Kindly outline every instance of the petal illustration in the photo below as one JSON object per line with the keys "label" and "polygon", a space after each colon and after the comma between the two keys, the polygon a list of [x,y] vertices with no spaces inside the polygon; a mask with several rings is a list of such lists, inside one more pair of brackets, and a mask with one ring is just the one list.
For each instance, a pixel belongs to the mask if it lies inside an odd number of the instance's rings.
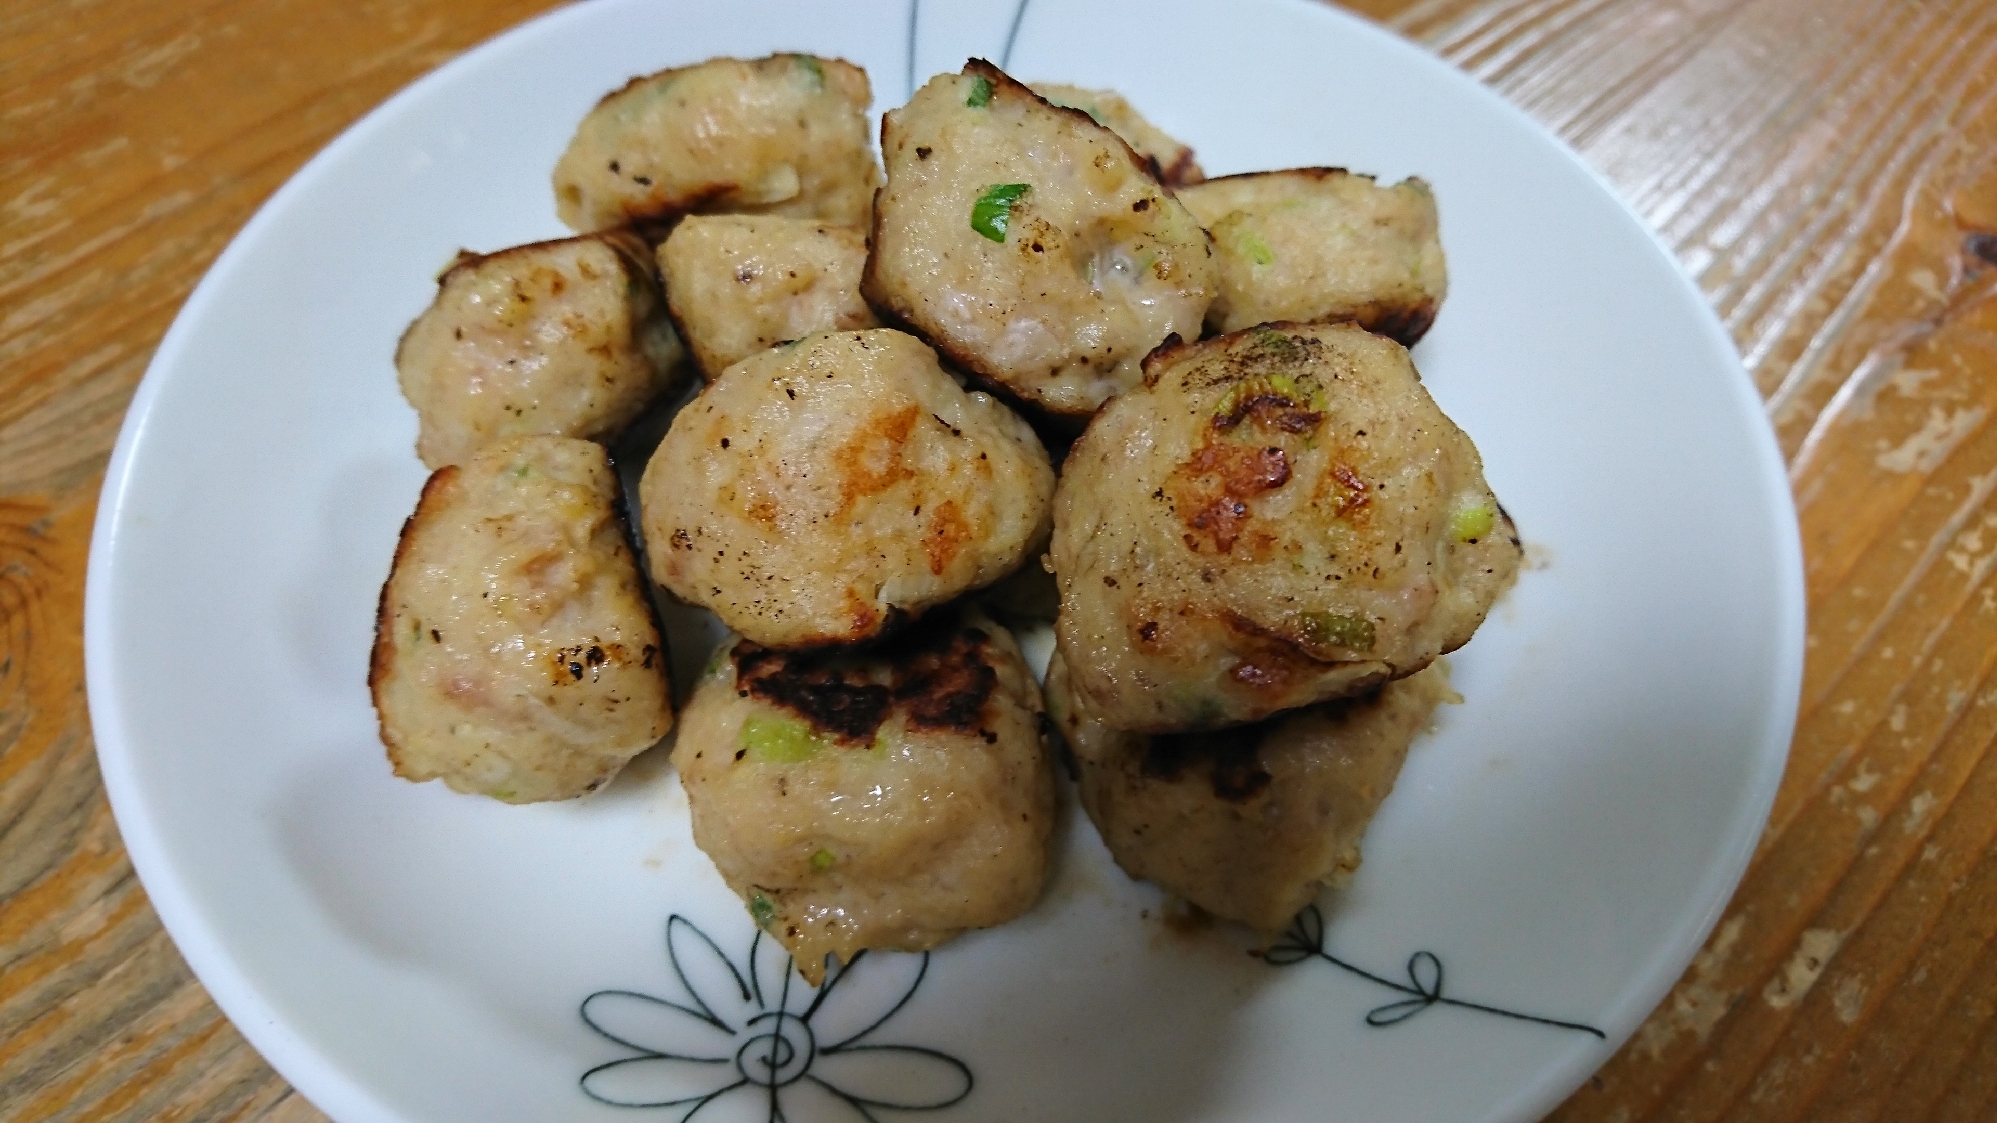
{"label": "petal illustration", "polygon": [[868,1111],[866,1107],[845,1096],[813,1076],[807,1077],[781,1089],[780,1104],[784,1123],[890,1123]]}
{"label": "petal illustration", "polygon": [[820,1055],[810,1078],[821,1081],[843,1096],[866,1106],[912,1110],[925,1110],[951,1106],[966,1097],[974,1087],[971,1071],[960,1061],[931,1049],[896,1045],[863,1045]]}
{"label": "petal illustration", "polygon": [[636,1051],[690,1060],[724,1062],[733,1055],[733,1035],[697,1010],[650,996],[627,991],[605,991],[590,995],[581,1006],[581,1018],[600,1035]]}
{"label": "petal illustration", "polygon": [[1273,967],[1290,965],[1321,954],[1324,940],[1324,922],[1318,907],[1313,903],[1301,910],[1286,930],[1264,953],[1264,961]]}
{"label": "petal illustration", "polygon": [[812,1008],[805,1014],[823,1051],[831,1051],[856,1044],[895,1015],[915,992],[925,974],[930,954],[869,951],[858,954],[835,975],[829,975]]}
{"label": "petal illustration", "polygon": [[731,1033],[737,1030],[759,1010],[747,981],[711,937],[683,916],[674,913],[668,921],[668,952],[675,972],[693,1000],[693,1005]]}
{"label": "petal illustration", "polygon": [[792,958],[777,940],[758,930],[751,946],[749,963],[752,994],[762,1010],[773,1011],[781,1007],[793,1014],[802,1014],[816,1000],[816,994],[794,969]]}
{"label": "petal illustration", "polygon": [[785,1116],[773,1091],[769,1087],[750,1082],[733,1089],[700,1106],[694,1114],[671,1123],[784,1123],[787,1117],[791,1123],[818,1123],[813,1117],[798,1115]]}
{"label": "petal illustration", "polygon": [[642,1056],[610,1062],[587,1071],[580,1080],[583,1092],[602,1103],[627,1107],[666,1107],[678,1105],[693,1109],[745,1082],[731,1061],[709,1062],[670,1057]]}

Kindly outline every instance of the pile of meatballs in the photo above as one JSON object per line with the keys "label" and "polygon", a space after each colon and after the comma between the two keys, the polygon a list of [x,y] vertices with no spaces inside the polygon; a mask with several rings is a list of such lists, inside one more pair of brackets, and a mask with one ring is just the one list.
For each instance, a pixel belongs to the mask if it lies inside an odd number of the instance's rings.
{"label": "pile of meatballs", "polygon": [[[574,798],[599,788],[676,724],[656,594],[712,611],[731,631],[686,697],[671,750],[700,849],[810,979],[867,948],[923,949],[1031,909],[1048,879],[1059,765],[1121,867],[1210,912],[1270,933],[1358,865],[1360,836],[1448,687],[1439,657],[1467,642],[1519,569],[1520,544],[1469,439],[1431,400],[1407,351],[1435,318],[1447,286],[1434,202],[1427,186],[1315,167],[1205,179],[1191,153],[1111,92],[1021,84],[983,60],[934,78],[881,122],[879,163],[868,139],[866,73],[837,58],[718,59],[635,79],[587,113],[552,176],[558,215],[578,236],[457,258],[395,355],[402,390],[421,420],[417,453],[433,471],[402,533],[380,600],[369,682],[395,774],[513,803]],[[605,443],[680,397],[629,512]],[[1008,626],[1052,616],[1056,644],[1042,687]],[[689,366],[705,381],[695,395],[675,392]]]}

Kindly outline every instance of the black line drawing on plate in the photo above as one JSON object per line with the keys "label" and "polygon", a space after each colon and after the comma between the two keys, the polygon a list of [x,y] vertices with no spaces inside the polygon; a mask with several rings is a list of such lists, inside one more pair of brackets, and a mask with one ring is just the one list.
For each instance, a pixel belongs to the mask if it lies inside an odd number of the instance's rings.
{"label": "black line drawing on plate", "polygon": [[1398,1025],[1439,1004],[1560,1029],[1586,1033],[1606,1041],[1605,1031],[1586,1024],[1556,1019],[1445,996],[1443,963],[1434,953],[1424,950],[1415,952],[1407,962],[1408,983],[1398,983],[1333,956],[1325,948],[1325,923],[1319,907],[1313,903],[1300,912],[1280,939],[1261,956],[1270,966],[1288,966],[1318,958],[1344,971],[1407,997],[1371,1009],[1364,1018],[1367,1025],[1378,1029]]}
{"label": "black line drawing on plate", "polygon": [[[843,966],[834,966],[816,991],[803,981],[789,955],[759,930],[751,939],[745,963],[738,967],[710,936],[685,917],[674,913],[667,922],[667,954],[684,995],[668,998],[624,990],[599,990],[583,1000],[579,1013],[590,1030],[633,1053],[590,1068],[578,1079],[582,1093],[603,1104],[631,1108],[677,1109],[676,1123],[685,1123],[722,1098],[762,1097],[770,1123],[855,1119],[879,1123],[875,1110],[928,1111],[951,1107],[969,1096],[975,1080],[963,1061],[930,1047],[875,1042],[872,1037],[910,1002],[927,974],[930,953],[859,953]],[[853,1006],[871,996],[885,999],[870,1009]]]}
{"label": "black line drawing on plate", "polygon": [[[912,98],[917,88],[916,75],[916,59],[917,33],[921,0],[910,0],[907,19],[905,79],[908,98]],[[1011,57],[1028,4],[1031,0],[1019,0],[1009,25],[1008,33],[998,62],[999,69],[1009,71]]]}

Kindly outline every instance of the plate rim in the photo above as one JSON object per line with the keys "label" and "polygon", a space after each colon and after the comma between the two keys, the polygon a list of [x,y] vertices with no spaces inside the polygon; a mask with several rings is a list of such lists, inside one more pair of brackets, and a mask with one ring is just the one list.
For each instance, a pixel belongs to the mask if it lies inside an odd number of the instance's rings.
{"label": "plate rim", "polygon": [[[310,184],[392,122],[491,53],[570,21],[591,18],[595,5],[571,5],[540,13],[473,45],[405,85],[352,122],[287,178],[254,212],[203,274],[159,342],[121,422],[98,497],[86,569],[83,633],[87,709],[100,774],[125,850],[156,915],[185,962],[225,1016],[280,1076],[315,1106],[341,1123],[375,1120],[421,1123],[388,1106],[361,1080],[285,1022],[236,962],[161,837],[161,810],[148,798],[135,770],[145,742],[125,721],[122,684],[110,650],[118,624],[111,592],[136,455],[197,322],[209,319],[220,288]],[[1717,313],[1677,256],[1608,179],[1553,130],[1430,48],[1325,0],[1261,0],[1270,7],[1311,13],[1381,51],[1396,52],[1548,146],[1617,205],[1620,222],[1640,232],[1693,306],[1707,348],[1727,358],[1730,405],[1748,418],[1762,501],[1776,518],[1766,530],[1777,573],[1775,663],[1769,670],[1774,695],[1753,748],[1741,827],[1696,882],[1706,906],[1655,944],[1622,1001],[1603,1011],[1607,1051],[1568,1050],[1516,1086],[1494,1110],[1496,1117],[1531,1119],[1555,1106],[1625,1046],[1646,1018],[1668,995],[1729,906],[1765,829],[1791,750],[1804,670],[1807,596],[1801,538],[1789,475],[1761,396]]]}

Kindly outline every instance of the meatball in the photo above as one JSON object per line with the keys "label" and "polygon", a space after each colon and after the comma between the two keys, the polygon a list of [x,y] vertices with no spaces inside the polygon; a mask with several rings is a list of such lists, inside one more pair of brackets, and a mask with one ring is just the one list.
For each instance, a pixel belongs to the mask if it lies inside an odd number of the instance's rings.
{"label": "meatball", "polygon": [[1484,479],[1480,457],[1470,439],[1435,406],[1402,346],[1350,325],[1275,325],[1159,350],[1146,363],[1147,386],[1112,400],[1069,452],[1056,497],[1051,559],[1062,592],[1057,639],[1080,700],[1109,727],[1140,732],[1172,732],[1256,721],[1281,710],[1347,695],[1414,672],[1467,641],[1516,574],[1521,554],[1515,532]]}
{"label": "meatball", "polygon": [[1178,197],[1213,236],[1221,291],[1206,314],[1209,328],[1224,333],[1271,321],[1326,322],[1349,320],[1411,346],[1430,328],[1447,291],[1447,275],[1434,196],[1425,182],[1412,178],[1390,187],[1378,186],[1372,178],[1326,167],[1227,176],[1184,189]]}
{"label": "meatball", "polygon": [[662,641],[625,535],[616,475],[603,448],[586,440],[534,436],[509,439],[432,474],[403,530],[379,604],[369,681],[387,754],[397,776],[419,782],[439,778],[456,790],[516,803],[572,798],[596,789],[667,732],[673,719]]}
{"label": "meatball", "polygon": [[1120,94],[1112,90],[1096,90],[1059,83],[1033,83],[1032,90],[1055,106],[1079,109],[1116,133],[1140,156],[1151,162],[1155,174],[1168,186],[1175,188],[1202,181],[1205,175],[1194,158],[1193,149],[1172,137],[1148,121]]}
{"label": "meatball", "polygon": [[1048,670],[1048,706],[1077,763],[1081,802],[1120,867],[1133,877],[1148,880],[1215,915],[1274,934],[1324,888],[1342,885],[1360,865],[1360,839],[1395,782],[1411,744],[1440,702],[1452,696],[1442,663],[1363,696],[1309,706],[1258,723],[1214,731],[1149,736],[1115,731],[1092,720],[1067,694],[1065,670],[1057,657]]}
{"label": "meatball", "polygon": [[711,380],[732,363],[776,344],[822,331],[879,327],[878,321],[858,293],[867,250],[864,228],[773,216],[695,216],[681,222],[657,252],[671,311],[704,375]]}
{"label": "meatball", "polygon": [[525,245],[482,256],[464,251],[440,277],[436,300],[404,333],[395,354],[400,386],[419,417],[418,455],[430,469],[461,462],[492,441],[528,434],[605,439],[622,429],[673,382],[684,351],[669,321],[643,244],[628,235],[595,235]]}
{"label": "meatball", "polygon": [[828,953],[847,961],[866,948],[927,949],[970,929],[998,925],[1027,911],[1039,897],[1049,868],[1054,789],[1050,755],[1041,739],[1041,695],[1010,633],[977,615],[940,612],[869,652],[780,653],[745,641],[723,646],[687,706],[672,758],[688,796],[695,840],[763,928],[783,944],[812,984],[821,981]]}
{"label": "meatball", "polygon": [[655,222],[688,213],[764,213],[864,225],[880,175],[867,134],[866,111],[873,98],[865,71],[842,60],[782,53],[758,60],[719,58],[634,79],[599,102],[582,121],[552,176],[560,220],[579,231]]}
{"label": "meatball", "polygon": [[679,413],[647,468],[641,486],[643,532],[654,577],[678,597],[716,612],[729,627],[760,644],[785,648],[860,641],[881,633],[888,625],[1006,576],[1046,541],[1054,475],[1044,448],[1024,421],[989,396],[960,389],[921,342],[897,331],[878,330],[817,335],[752,356],[730,367]]}
{"label": "meatball", "polygon": [[1142,357],[1172,332],[1195,338],[1217,285],[1206,234],[1123,141],[1079,110],[1057,108],[987,63],[973,59],[960,74],[934,77],[905,107],[885,114],[882,132],[888,181],[877,200],[874,233],[861,291],[884,315],[902,320],[957,364],[1054,415],[1085,417],[1111,395],[1140,381]]}

